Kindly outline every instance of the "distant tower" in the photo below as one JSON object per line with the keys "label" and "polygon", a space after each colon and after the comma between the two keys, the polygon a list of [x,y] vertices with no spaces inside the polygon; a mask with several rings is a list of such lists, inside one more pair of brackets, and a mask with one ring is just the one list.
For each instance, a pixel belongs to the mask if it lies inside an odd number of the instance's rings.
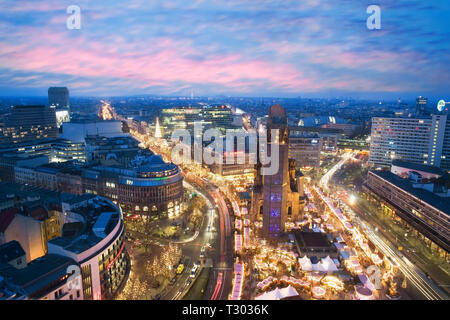
{"label": "distant tower", "polygon": [[156,117],[155,128],[155,132],[154,137],[157,138],[162,138],[161,127],[160,129],[159,119],[160,118]]}
{"label": "distant tower", "polygon": [[426,116],[428,115],[426,110],[427,106],[427,98],[421,97],[423,96],[419,96],[416,100],[416,117]]}
{"label": "distant tower", "polygon": [[55,110],[58,128],[63,124],[61,123],[70,121],[70,103],[69,92],[66,87],[50,87],[48,90],[48,95],[49,105],[55,107]]}

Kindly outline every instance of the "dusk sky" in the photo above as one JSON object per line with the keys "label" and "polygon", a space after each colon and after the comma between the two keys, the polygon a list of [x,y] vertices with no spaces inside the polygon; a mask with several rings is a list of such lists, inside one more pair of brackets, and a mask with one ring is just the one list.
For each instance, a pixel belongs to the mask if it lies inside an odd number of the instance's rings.
{"label": "dusk sky", "polygon": [[[23,95],[46,95],[48,86],[68,86],[72,96],[90,95],[95,96],[106,95],[110,96],[144,94],[189,95],[192,87],[196,95],[275,96],[318,96],[331,97],[343,95],[374,98],[411,98],[420,94],[432,98],[450,98],[450,0],[379,0],[375,2],[355,0],[190,0],[132,0],[8,1],[0,0],[0,96]],[[366,7],[377,3],[381,8],[381,30],[368,30],[366,26]],[[77,4],[81,9],[81,30],[68,30],[66,7]]]}

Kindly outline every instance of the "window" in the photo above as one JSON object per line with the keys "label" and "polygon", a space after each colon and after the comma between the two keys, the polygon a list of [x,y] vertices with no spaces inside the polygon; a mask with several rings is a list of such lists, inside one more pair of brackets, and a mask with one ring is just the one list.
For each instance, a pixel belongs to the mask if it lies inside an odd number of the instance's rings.
{"label": "window", "polygon": [[278,209],[271,209],[270,212],[270,216],[273,217],[279,217],[280,215],[280,210]]}
{"label": "window", "polygon": [[272,193],[270,197],[270,198],[272,202],[275,201],[281,201],[281,195],[277,193]]}
{"label": "window", "polygon": [[106,186],[109,188],[115,188],[115,186],[116,188],[115,183],[111,182],[106,182]]}

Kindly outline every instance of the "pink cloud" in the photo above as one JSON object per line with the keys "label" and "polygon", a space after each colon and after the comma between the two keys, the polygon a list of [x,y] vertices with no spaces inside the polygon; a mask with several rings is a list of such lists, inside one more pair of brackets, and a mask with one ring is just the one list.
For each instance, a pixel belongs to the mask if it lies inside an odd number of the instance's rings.
{"label": "pink cloud", "polygon": [[[232,88],[238,88],[248,82],[264,84],[271,88],[282,88],[295,91],[307,87],[314,88],[312,81],[304,77],[301,72],[287,64],[273,62],[260,59],[247,59],[239,54],[220,54],[204,57],[201,51],[194,49],[188,41],[177,41],[167,38],[162,38],[152,41],[147,50],[136,50],[137,44],[127,44],[122,38],[117,38],[115,43],[101,42],[87,42],[81,37],[71,39],[63,33],[42,33],[39,37],[39,46],[35,43],[14,45],[9,42],[0,43],[0,67],[27,72],[46,72],[84,77],[99,78],[118,78],[136,82],[144,87],[179,82],[198,84],[214,84],[226,86]],[[202,57],[202,59],[191,58],[191,56]],[[120,53],[117,47],[120,43]]]}

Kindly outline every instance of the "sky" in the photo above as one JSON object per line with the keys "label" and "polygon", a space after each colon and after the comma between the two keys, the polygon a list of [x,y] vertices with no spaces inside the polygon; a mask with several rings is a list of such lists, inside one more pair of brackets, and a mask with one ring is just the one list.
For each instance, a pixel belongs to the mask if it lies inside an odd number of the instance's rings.
{"label": "sky", "polygon": [[[450,98],[450,0],[379,0],[375,2],[356,0],[151,0],[68,0],[27,1],[0,0],[0,95],[45,96],[49,86],[67,86],[72,96],[114,96],[148,94],[167,95],[190,95],[191,89],[196,96],[216,95],[296,97],[300,96],[323,97],[351,96],[365,98],[410,98],[421,95],[433,98]],[[369,30],[365,24],[369,15],[365,9],[373,3],[381,7],[381,30]],[[66,22],[70,15],[66,11],[71,4],[81,8],[81,29],[67,29]]]}

